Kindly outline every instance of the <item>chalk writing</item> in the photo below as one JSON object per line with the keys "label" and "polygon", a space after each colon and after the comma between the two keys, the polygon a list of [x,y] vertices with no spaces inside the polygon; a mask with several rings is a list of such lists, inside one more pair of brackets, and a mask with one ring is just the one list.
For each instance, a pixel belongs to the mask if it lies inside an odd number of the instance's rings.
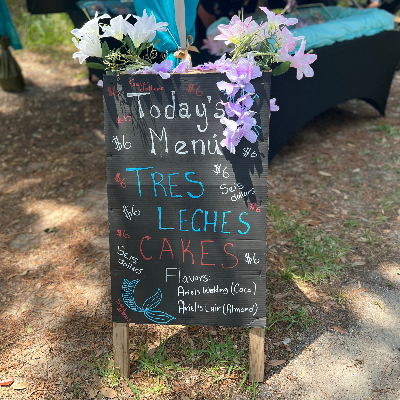
{"label": "chalk writing", "polygon": [[130,149],[131,147],[131,142],[125,142],[125,135],[123,135],[122,138],[122,144],[119,140],[117,136],[114,136],[112,140],[112,144],[113,143],[117,146],[114,148],[118,151],[120,151],[124,148],[126,149]]}
{"label": "chalk writing", "polygon": [[122,188],[126,188],[126,186],[125,181],[124,183],[125,178],[121,179],[120,174],[121,173],[117,173],[115,177],[114,176],[114,180],[118,183],[120,183],[120,185]]}
{"label": "chalk writing", "polygon": [[107,186],[110,226],[110,257],[112,282],[113,320],[119,322],[170,324],[192,324],[265,327],[265,266],[261,261],[265,258],[266,206],[261,200],[267,198],[268,100],[265,89],[270,83],[255,80],[254,87],[258,95],[253,98],[258,141],[252,144],[243,137],[233,155],[219,144],[225,138],[220,120],[225,115],[225,98],[216,85],[218,74],[186,75],[171,74],[169,79],[164,80],[154,75],[107,75],[104,79],[105,124],[107,164]]}
{"label": "chalk writing", "polygon": [[140,210],[134,210],[134,204],[131,208],[131,210],[130,211],[126,205],[123,205],[123,212],[126,218],[130,220],[132,220],[132,217],[135,216],[139,216],[140,214]]}
{"label": "chalk writing", "polygon": [[255,258],[255,254],[254,252],[252,257],[250,254],[251,253],[246,253],[245,256],[245,260],[247,264],[259,264],[260,260]]}
{"label": "chalk writing", "polygon": [[217,164],[213,166],[215,167],[214,168],[213,172],[217,175],[222,174],[223,178],[229,178],[230,175],[229,174],[227,171],[227,168],[229,168],[225,166],[221,173],[221,164]]}
{"label": "chalk writing", "polygon": [[130,238],[130,235],[125,232],[125,230],[123,230],[123,233],[121,230],[117,230],[117,234],[119,237]]}
{"label": "chalk writing", "polygon": [[247,157],[249,154],[251,158],[257,157],[257,153],[250,148],[251,147],[247,147],[243,149],[243,157]]}
{"label": "chalk writing", "polygon": [[198,97],[203,96],[203,92],[200,91],[200,86],[198,86],[195,90],[194,87],[196,85],[192,84],[189,84],[187,88],[185,89],[187,90],[189,94],[194,93],[195,93],[197,97],[198,95]]}

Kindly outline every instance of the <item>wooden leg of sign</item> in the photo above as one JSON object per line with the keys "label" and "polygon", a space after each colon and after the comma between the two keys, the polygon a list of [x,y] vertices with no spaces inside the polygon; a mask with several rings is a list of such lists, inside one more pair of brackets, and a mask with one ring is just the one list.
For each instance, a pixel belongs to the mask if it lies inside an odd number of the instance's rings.
{"label": "wooden leg of sign", "polygon": [[115,369],[119,368],[121,376],[129,377],[130,373],[130,364],[129,341],[129,323],[119,323],[113,322],[113,335],[114,357],[114,367]]}
{"label": "wooden leg of sign", "polygon": [[249,380],[253,382],[262,382],[264,379],[264,362],[265,358],[264,351],[264,346],[265,328],[251,328],[249,336],[250,343],[249,344]]}

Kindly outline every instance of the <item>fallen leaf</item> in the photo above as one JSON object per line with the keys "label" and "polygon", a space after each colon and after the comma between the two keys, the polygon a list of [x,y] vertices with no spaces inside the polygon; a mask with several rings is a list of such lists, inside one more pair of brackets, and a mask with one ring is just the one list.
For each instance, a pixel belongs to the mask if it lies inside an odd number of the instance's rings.
{"label": "fallen leaf", "polygon": [[157,348],[158,347],[153,347],[147,350],[149,351],[147,353],[149,357],[152,357],[155,352],[156,352]]}
{"label": "fallen leaf", "polygon": [[323,297],[328,296],[328,293],[319,293],[319,296]]}
{"label": "fallen leaf", "polygon": [[289,294],[287,293],[277,293],[279,294],[275,294],[273,295],[274,299],[279,300],[277,299],[281,299],[287,296]]}
{"label": "fallen leaf", "polygon": [[212,336],[216,336],[217,335],[217,331],[213,330],[211,330],[209,331]]}
{"label": "fallen leaf", "polygon": [[340,333],[344,333],[343,334],[347,332],[342,328],[340,327],[333,326],[332,329],[333,329]]}
{"label": "fallen leaf", "polygon": [[355,289],[352,294],[354,296],[358,293],[359,289]]}
{"label": "fallen leaf", "polygon": [[10,377],[0,381],[0,386],[7,386],[11,385],[14,381],[14,378]]}
{"label": "fallen leaf", "polygon": [[362,261],[357,261],[353,263],[353,266],[361,266],[366,264],[366,262]]}
{"label": "fallen leaf", "polygon": [[12,387],[15,390],[23,390],[27,388],[27,384],[24,382],[22,381],[18,383],[14,383]]}
{"label": "fallen leaf", "polygon": [[331,174],[324,171],[318,171],[319,174],[324,176],[331,177],[333,176]]}
{"label": "fallen leaf", "polygon": [[299,376],[299,378],[301,378],[305,376],[306,372],[306,371],[303,370]]}
{"label": "fallen leaf", "polygon": [[351,143],[347,143],[347,146],[352,147],[357,147],[355,145]]}
{"label": "fallen leaf", "polygon": [[97,396],[98,390],[94,388],[90,387],[86,390],[88,390],[89,398],[92,399],[96,398]]}
{"label": "fallen leaf", "polygon": [[362,186],[364,188],[368,187],[368,184],[367,183],[363,183]]}
{"label": "fallen leaf", "polygon": [[189,332],[193,332],[198,330],[202,327],[200,326],[195,326],[188,329]]}
{"label": "fallen leaf", "polygon": [[285,261],[284,257],[280,256],[279,255],[279,260],[282,265],[285,265]]}
{"label": "fallen leaf", "polygon": [[285,360],[272,360],[270,361],[269,361],[268,365],[275,367],[283,364],[287,361]]}
{"label": "fallen leaf", "polygon": [[113,389],[108,387],[104,387],[100,389],[100,393],[105,397],[112,398],[116,398],[118,396],[116,391]]}
{"label": "fallen leaf", "polygon": [[317,189],[314,189],[310,191],[310,194],[316,194],[317,193]]}
{"label": "fallen leaf", "polygon": [[332,187],[332,191],[333,191],[338,194],[341,194],[341,191],[337,189],[333,188]]}
{"label": "fallen leaf", "polygon": [[369,289],[361,288],[359,289],[366,292],[367,292],[371,291]]}
{"label": "fallen leaf", "polygon": [[333,214],[326,214],[326,216],[331,218],[335,218],[337,217]]}
{"label": "fallen leaf", "polygon": [[170,360],[174,363],[180,362],[180,359],[175,357],[172,357]]}
{"label": "fallen leaf", "polygon": [[28,334],[32,333],[33,329],[32,325],[30,323],[26,330],[27,335]]}
{"label": "fallen leaf", "polygon": [[360,172],[360,168],[357,168],[351,171],[354,173]]}

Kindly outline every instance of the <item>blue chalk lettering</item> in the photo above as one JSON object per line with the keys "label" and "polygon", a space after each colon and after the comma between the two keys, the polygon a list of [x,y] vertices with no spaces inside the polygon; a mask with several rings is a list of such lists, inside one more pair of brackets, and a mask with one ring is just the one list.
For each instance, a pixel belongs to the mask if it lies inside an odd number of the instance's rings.
{"label": "blue chalk lettering", "polygon": [[214,211],[214,222],[208,222],[208,218],[207,220],[208,215],[208,211],[205,211],[205,219],[204,228],[204,232],[206,232],[207,225],[213,225],[214,227],[214,233],[216,232],[217,216],[217,211]]}
{"label": "blue chalk lettering", "polygon": [[203,215],[203,210],[199,209],[197,209],[194,213],[192,217],[192,230],[196,232],[199,232],[200,230],[200,228],[196,229],[195,229],[193,224],[194,218],[197,212],[201,212]]}
{"label": "blue chalk lettering", "polygon": [[225,232],[224,229],[224,225],[228,223],[225,220],[225,214],[231,213],[231,211],[224,211],[223,214],[222,224],[221,233],[225,233],[230,234],[230,232]]}
{"label": "blue chalk lettering", "polygon": [[204,192],[204,188],[202,183],[199,181],[195,181],[188,178],[188,175],[192,174],[195,175],[195,172],[186,172],[185,177],[189,182],[196,183],[200,185],[202,189],[202,191],[200,195],[196,196],[189,192],[186,193],[192,198],[198,198],[202,196]]}
{"label": "blue chalk lettering", "polygon": [[182,220],[182,212],[185,212],[186,210],[185,208],[184,210],[180,210],[179,212],[180,224],[180,231],[189,231],[187,230],[182,229],[182,222],[187,222],[187,220]]}
{"label": "blue chalk lettering", "polygon": [[[153,185],[154,189],[155,197],[157,197],[156,185],[157,185],[161,186],[164,191],[165,197],[167,197],[167,195],[166,191],[164,187],[161,183],[163,180],[163,175],[161,173],[157,172],[153,173],[151,175],[153,181]],[[157,183],[154,178],[156,174],[157,174],[161,176],[161,178]]]}
{"label": "blue chalk lettering", "polygon": [[244,214],[248,215],[248,213],[246,212],[244,212],[239,215],[239,221],[247,226],[247,228],[246,232],[242,232],[241,230],[238,230],[239,233],[243,235],[248,233],[248,232],[250,229],[250,225],[246,222],[241,219],[241,216]]}
{"label": "blue chalk lettering", "polygon": [[141,198],[140,178],[139,180],[139,170],[151,169],[154,167],[148,167],[144,168],[126,168],[126,171],[136,171],[138,180],[138,184],[139,194]]}
{"label": "blue chalk lettering", "polygon": [[173,195],[172,192],[172,187],[176,187],[178,185],[175,185],[171,184],[171,176],[173,175],[177,175],[180,173],[171,173],[173,174],[168,174],[169,182],[169,186],[171,198],[176,197],[183,197],[180,195]]}
{"label": "blue chalk lettering", "polygon": [[162,212],[161,207],[158,207],[159,217],[159,230],[170,230],[175,228],[162,228],[161,217]]}

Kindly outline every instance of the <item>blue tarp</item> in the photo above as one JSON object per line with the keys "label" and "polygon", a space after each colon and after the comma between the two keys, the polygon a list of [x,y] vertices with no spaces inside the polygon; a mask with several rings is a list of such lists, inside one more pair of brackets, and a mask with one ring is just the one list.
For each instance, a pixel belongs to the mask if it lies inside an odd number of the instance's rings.
{"label": "blue tarp", "polygon": [[[340,42],[364,36],[371,36],[383,31],[394,29],[394,15],[386,11],[375,8],[359,10],[354,8],[332,7],[325,7],[333,16],[334,20],[319,24],[311,25],[303,28],[293,29],[290,30],[296,36],[304,36],[306,43],[305,50],[308,50],[330,45],[336,42]],[[219,24],[229,24],[229,18],[223,17],[211,25],[206,31],[214,36],[216,28]]]}
{"label": "blue tarp", "polygon": [[9,36],[11,45],[15,50],[22,49],[22,47],[16,31],[14,27],[11,19],[10,14],[4,0],[0,0],[0,36]]}
{"label": "blue tarp", "polygon": [[364,36],[371,36],[383,31],[394,29],[394,15],[386,11],[375,8],[360,10],[354,8],[332,7],[326,7],[335,19],[321,24],[312,25],[302,28],[290,30],[296,36],[304,36],[306,40],[305,50],[331,45],[336,42],[340,42]]}
{"label": "blue tarp", "polygon": [[[178,31],[175,20],[175,11],[174,0],[133,0],[135,9],[138,16],[142,16],[144,8],[149,16],[153,12],[157,22],[168,22],[168,28],[174,37],[172,38],[169,32],[157,32],[156,39],[160,39],[160,42],[154,46],[157,50],[164,53],[168,52],[168,59],[172,59],[176,64],[180,59],[174,59],[173,53],[179,48],[178,44],[180,43]],[[195,22],[197,10],[198,0],[185,0],[185,12],[186,38],[189,34],[195,39]]]}

